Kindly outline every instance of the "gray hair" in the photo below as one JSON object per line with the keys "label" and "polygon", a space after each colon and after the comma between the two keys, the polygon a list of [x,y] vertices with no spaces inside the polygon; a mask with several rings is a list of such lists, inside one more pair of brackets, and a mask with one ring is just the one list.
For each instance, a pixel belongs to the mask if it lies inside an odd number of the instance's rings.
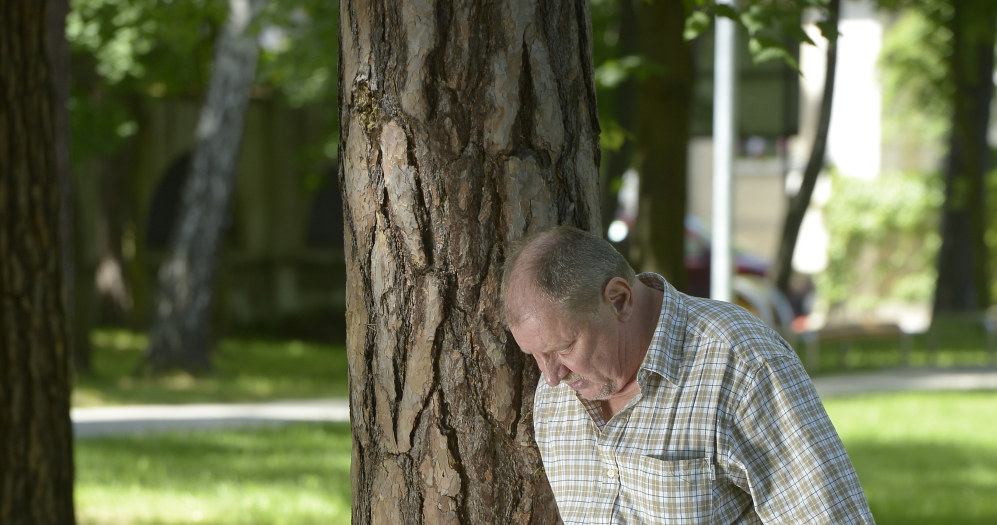
{"label": "gray hair", "polygon": [[509,303],[510,286],[514,275],[521,275],[517,280],[519,286],[529,286],[565,314],[575,318],[584,318],[592,315],[596,312],[606,285],[617,276],[632,285],[636,282],[635,272],[623,256],[609,243],[595,234],[569,226],[558,226],[530,236],[513,246],[503,270],[501,298],[504,319],[507,325],[515,324],[526,314],[522,307],[514,308]]}

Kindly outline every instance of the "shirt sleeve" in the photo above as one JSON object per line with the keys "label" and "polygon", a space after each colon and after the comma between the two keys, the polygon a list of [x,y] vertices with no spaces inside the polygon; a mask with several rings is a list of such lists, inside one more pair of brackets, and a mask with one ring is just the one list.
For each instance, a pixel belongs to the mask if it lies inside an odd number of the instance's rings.
{"label": "shirt sleeve", "polygon": [[852,464],[802,364],[791,356],[779,356],[763,361],[746,379],[746,388],[735,413],[729,438],[733,462],[742,465],[756,513],[766,523],[803,523],[858,524],[874,523],[868,504]]}

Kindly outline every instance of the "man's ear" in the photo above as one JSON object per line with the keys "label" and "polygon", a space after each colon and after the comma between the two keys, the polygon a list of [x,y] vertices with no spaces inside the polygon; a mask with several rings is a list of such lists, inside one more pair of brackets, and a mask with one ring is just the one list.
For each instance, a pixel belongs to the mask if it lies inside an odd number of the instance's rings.
{"label": "man's ear", "polygon": [[603,296],[603,300],[608,302],[612,307],[614,312],[619,320],[624,321],[628,319],[633,313],[633,292],[629,283],[625,280],[619,277],[615,277],[609,281],[604,289]]}

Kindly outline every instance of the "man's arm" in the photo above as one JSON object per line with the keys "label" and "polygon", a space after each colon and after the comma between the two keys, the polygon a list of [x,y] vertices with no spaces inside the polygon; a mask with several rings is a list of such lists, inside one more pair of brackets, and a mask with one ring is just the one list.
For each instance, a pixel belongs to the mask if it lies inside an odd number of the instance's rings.
{"label": "man's arm", "polygon": [[857,524],[874,523],[867,501],[851,462],[803,366],[795,356],[778,356],[767,360],[753,370],[736,411],[729,436],[733,461],[744,466],[749,489],[757,513],[765,523],[800,523]]}

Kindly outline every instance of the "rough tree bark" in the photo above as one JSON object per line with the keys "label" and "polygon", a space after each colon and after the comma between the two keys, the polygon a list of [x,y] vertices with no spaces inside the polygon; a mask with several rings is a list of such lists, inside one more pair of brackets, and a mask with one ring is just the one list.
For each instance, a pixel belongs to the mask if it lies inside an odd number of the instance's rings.
{"label": "rough tree bark", "polygon": [[597,232],[599,228],[598,121],[592,70],[590,17],[587,0],[548,2],[407,1],[343,0],[340,5],[340,181],[345,203],[347,283],[347,335],[353,440],[353,523],[425,523],[430,524],[553,523],[559,520],[533,439],[530,411],[538,373],[500,324],[498,304],[500,271],[509,243],[532,231],[557,223],[570,223]]}
{"label": "rough tree bark", "polygon": [[640,52],[661,69],[660,73],[651,75],[639,83],[636,92],[636,164],[640,179],[638,210],[631,248],[632,259],[641,270],[661,273],[680,290],[686,288],[687,276],[684,264],[684,224],[687,206],[687,153],[694,72],[690,45],[683,36],[686,14],[683,2],[671,1],[645,2],[636,2]]}
{"label": "rough tree bark", "polygon": [[934,312],[970,312],[986,307],[990,302],[987,248],[985,238],[986,226],[985,177],[989,169],[990,154],[987,137],[993,88],[995,33],[997,22],[997,6],[991,2],[958,1],[953,3],[952,15],[948,23],[953,35],[951,56],[949,60],[951,77],[954,85],[949,151],[944,168],[946,185],[942,224],[942,244],[939,253]]}
{"label": "rough tree bark", "polygon": [[[802,222],[811,201],[816,182],[824,164],[833,98],[834,84],[836,73],[837,40],[836,36],[827,43],[825,74],[821,103],[819,110],[817,128],[809,157],[803,173],[801,185],[798,191],[790,200],[783,227],[779,248],[772,272],[776,286],[787,297],[790,292],[790,281],[792,274],[792,262]],[[827,21],[831,23],[835,34],[838,26],[840,0],[829,0]]]}
{"label": "rough tree bark", "polygon": [[53,78],[46,55],[47,3],[33,0],[10,0],[0,3],[0,209],[0,413],[0,524],[74,523],[72,433],[69,412],[70,358],[63,287],[62,246],[60,238],[60,186],[54,131],[54,100]]}
{"label": "rough tree bark", "polygon": [[155,311],[145,363],[153,372],[178,367],[197,372],[211,369],[209,352],[211,344],[211,307],[220,238],[226,221],[245,114],[257,65],[258,45],[249,25],[265,0],[229,0],[228,20],[216,46],[211,80],[199,120],[191,168],[183,193],[180,213],[168,254],[159,271],[159,292],[154,304]]}

